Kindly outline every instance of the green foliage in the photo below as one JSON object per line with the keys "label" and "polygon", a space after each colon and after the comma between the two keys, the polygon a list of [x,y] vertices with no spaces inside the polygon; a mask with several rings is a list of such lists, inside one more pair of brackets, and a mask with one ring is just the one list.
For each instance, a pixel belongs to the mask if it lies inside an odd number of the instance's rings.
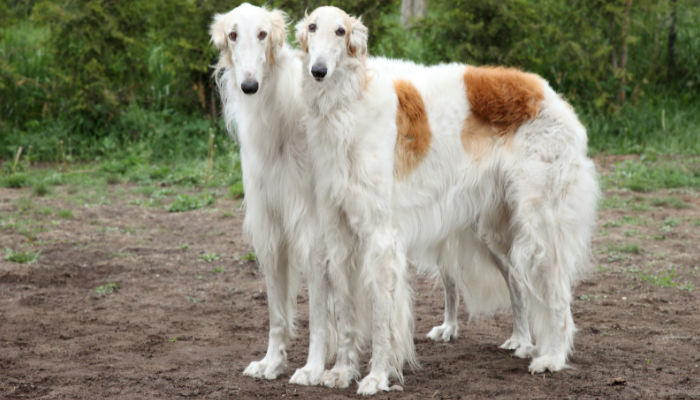
{"label": "green foliage", "polygon": [[71,210],[65,209],[64,210],[60,210],[57,212],[57,216],[64,219],[73,219],[74,217],[73,213]]}
{"label": "green foliage", "polygon": [[5,255],[4,259],[11,262],[32,264],[37,262],[40,256],[41,251],[35,252],[27,250],[28,251],[13,251],[12,249],[5,247],[4,250]]}
{"label": "green foliage", "polygon": [[255,262],[257,259],[256,255],[252,252],[250,252],[245,255],[240,257],[241,260],[252,261],[250,262]]}
{"label": "green foliage", "polygon": [[642,281],[651,283],[653,286],[660,287],[676,287],[680,283],[673,280],[678,276],[675,274],[675,270],[673,267],[669,270],[662,270],[658,273],[653,273],[649,270],[645,271],[636,270],[632,272]]}
{"label": "green foliage", "polygon": [[214,201],[213,197],[210,195],[206,195],[199,199],[190,196],[185,194],[181,194],[183,195],[178,195],[176,199],[172,202],[168,209],[169,212],[184,212],[206,207],[213,205]]}
{"label": "green foliage", "polygon": [[639,192],[649,192],[661,189],[669,188],[690,187],[700,186],[700,167],[693,162],[684,163],[683,160],[672,160],[661,162],[635,162],[630,160],[615,165],[614,174],[607,178],[609,182],[618,187],[628,189]]}
{"label": "green foliage", "polygon": [[27,178],[25,174],[12,174],[0,178],[0,187],[11,188],[21,188],[27,184]]}
{"label": "green foliage", "polygon": [[205,261],[210,262],[218,260],[220,260],[221,256],[215,253],[210,253],[212,254],[206,254],[200,255],[200,259]]}
{"label": "green foliage", "polygon": [[229,191],[232,197],[237,199],[238,198],[243,198],[244,196],[244,189],[243,184],[242,182],[238,182],[231,186],[230,185]]}
{"label": "green foliage", "polygon": [[33,188],[33,195],[39,197],[43,197],[51,193],[51,187],[44,182],[40,182],[36,184],[35,184]]}
{"label": "green foliage", "polygon": [[642,248],[636,244],[614,244],[616,245],[610,244],[612,245],[608,245],[608,251],[612,252],[627,253],[639,254],[642,252]]}
{"label": "green foliage", "polygon": [[102,285],[92,290],[94,292],[98,294],[99,295],[104,295],[113,293],[119,291],[121,288],[119,283],[117,282],[111,283],[113,282],[109,282],[104,285]]}

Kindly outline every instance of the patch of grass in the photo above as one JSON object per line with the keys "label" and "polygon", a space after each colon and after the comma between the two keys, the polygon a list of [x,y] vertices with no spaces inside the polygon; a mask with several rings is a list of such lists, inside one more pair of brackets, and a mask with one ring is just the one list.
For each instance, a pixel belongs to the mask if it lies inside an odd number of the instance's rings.
{"label": "patch of grass", "polygon": [[226,212],[222,212],[220,216],[221,219],[225,219],[232,218],[236,217],[236,214],[234,212],[228,211],[224,211]]}
{"label": "patch of grass", "polygon": [[629,237],[634,236],[641,234],[640,230],[634,229],[633,230],[625,231],[624,234],[625,237]]}
{"label": "patch of grass", "polygon": [[217,267],[213,268],[212,272],[216,274],[220,273],[225,272],[225,269],[222,267]]}
{"label": "patch of grass", "polygon": [[199,257],[201,259],[208,262],[212,262],[218,260],[220,260],[221,256],[215,253],[210,253],[212,254],[204,254]]}
{"label": "patch of grass", "polygon": [[50,207],[44,207],[39,210],[39,214],[44,215],[49,215],[53,213],[53,209]]}
{"label": "patch of grass", "polygon": [[183,244],[178,247],[182,250],[186,250],[189,249],[189,245],[187,244]]}
{"label": "patch of grass", "polygon": [[177,340],[177,337],[174,337],[170,339],[167,341],[171,343],[177,342],[178,338]]}
{"label": "patch of grass", "polygon": [[184,212],[202,208],[213,205],[215,201],[211,195],[206,195],[199,199],[194,198],[185,194],[181,195],[178,195],[174,201],[171,204],[168,209],[169,212]]}
{"label": "patch of grass", "polygon": [[609,198],[604,198],[599,201],[598,207],[600,210],[613,209],[621,209],[631,211],[646,211],[649,207],[643,202],[644,198],[624,199],[620,197],[616,195]]}
{"label": "patch of grass", "polygon": [[39,197],[43,197],[47,195],[51,194],[52,191],[50,186],[43,182],[41,182],[33,186],[33,195]]}
{"label": "patch of grass", "polygon": [[104,295],[113,293],[119,291],[121,288],[119,283],[117,282],[109,282],[92,290],[94,292],[98,294],[99,295]]}
{"label": "patch of grass", "polygon": [[679,225],[679,220],[676,219],[671,217],[668,217],[664,220],[663,225],[666,227],[675,227]]}
{"label": "patch of grass", "polygon": [[607,183],[614,187],[624,188],[639,192],[649,192],[666,188],[674,188],[700,186],[700,177],[695,170],[685,164],[681,161],[653,162],[637,162],[629,160],[616,165],[612,176],[606,177]]}
{"label": "patch of grass", "polygon": [[658,273],[651,273],[649,269],[646,272],[637,270],[638,271],[634,271],[635,275],[642,281],[651,283],[654,287],[675,287],[679,285],[679,283],[673,280],[678,276],[675,274],[675,270],[673,267],[669,270],[662,270]]}
{"label": "patch of grass", "polygon": [[230,195],[235,199],[243,198],[245,195],[243,184],[241,181],[238,182],[230,186],[229,191]]}
{"label": "patch of grass", "polygon": [[29,264],[36,263],[40,257],[41,251],[36,252],[30,251],[14,251],[7,247],[3,249],[5,254],[4,258],[6,261],[20,263],[24,263]]}
{"label": "patch of grass", "polygon": [[255,262],[257,259],[256,255],[252,252],[250,252],[245,255],[240,257],[241,260],[247,260],[245,261]]}
{"label": "patch of grass", "polygon": [[105,177],[105,180],[108,185],[114,185],[119,184],[123,181],[122,180],[119,176],[119,175],[114,174],[110,174]]}
{"label": "patch of grass", "polygon": [[73,211],[65,209],[64,210],[60,210],[57,212],[57,216],[64,219],[73,219],[74,217]]}
{"label": "patch of grass", "polygon": [[19,188],[23,187],[27,185],[27,176],[24,174],[12,174],[4,177],[0,180],[0,186],[6,188]]}
{"label": "patch of grass", "polygon": [[675,197],[667,197],[663,198],[655,198],[651,200],[651,205],[659,207],[669,207],[679,209],[691,208],[690,205]]}
{"label": "patch of grass", "polygon": [[627,253],[640,254],[643,250],[639,245],[635,244],[608,244],[608,251],[611,252]]}

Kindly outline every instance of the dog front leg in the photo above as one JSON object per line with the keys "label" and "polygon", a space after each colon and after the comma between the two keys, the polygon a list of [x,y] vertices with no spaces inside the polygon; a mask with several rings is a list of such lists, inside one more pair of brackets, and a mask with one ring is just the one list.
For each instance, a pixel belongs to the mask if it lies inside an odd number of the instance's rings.
{"label": "dog front leg", "polygon": [[321,246],[316,245],[317,249],[311,256],[311,269],[308,280],[309,294],[309,319],[310,341],[309,352],[306,365],[296,371],[290,380],[290,383],[302,385],[318,385],[321,381],[321,377],[324,372],[326,360],[329,356],[329,352],[335,352],[335,333],[329,320],[330,289],[322,252],[318,250]]}
{"label": "dog front leg", "polygon": [[286,349],[292,329],[293,304],[287,304],[296,300],[296,294],[288,296],[291,289],[290,274],[284,253],[281,251],[277,254],[263,254],[258,256],[262,265],[271,265],[275,269],[266,271],[265,275],[270,323],[269,339],[267,353],[262,360],[250,363],[244,371],[244,375],[257,378],[276,379],[284,370],[287,366],[287,356]]}
{"label": "dog front leg", "polygon": [[[403,380],[402,370],[404,364],[407,360],[412,367],[417,366],[413,336],[412,293],[408,283],[405,257],[401,246],[393,242],[393,238],[385,236],[379,244],[380,248],[374,252],[379,255],[376,265],[367,266],[372,277],[372,353],[370,374],[360,381],[357,393],[363,395],[375,394],[380,390],[389,391],[389,378],[397,378]],[[386,242],[392,243],[386,247]]]}

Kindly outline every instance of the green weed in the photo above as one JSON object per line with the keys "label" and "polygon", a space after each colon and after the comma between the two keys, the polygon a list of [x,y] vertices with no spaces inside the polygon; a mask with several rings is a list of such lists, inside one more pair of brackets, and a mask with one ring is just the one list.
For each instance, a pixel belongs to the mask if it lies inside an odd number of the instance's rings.
{"label": "green weed", "polygon": [[119,283],[117,282],[109,282],[92,290],[94,292],[98,294],[99,295],[104,295],[113,293],[119,291],[121,288]]}
{"label": "green weed", "polygon": [[19,188],[23,187],[27,185],[27,178],[25,174],[14,174],[3,177],[5,178],[0,179],[0,187],[9,188]]}
{"label": "green weed", "polygon": [[212,254],[206,254],[200,255],[200,259],[208,262],[212,262],[218,260],[220,260],[221,256],[215,253],[210,253]]}
{"label": "green weed", "polygon": [[245,255],[240,257],[241,260],[247,260],[245,261],[255,262],[257,259],[256,255],[252,252],[250,252]]}
{"label": "green weed", "polygon": [[641,280],[645,282],[651,283],[654,287],[675,287],[679,285],[679,283],[673,280],[678,276],[675,274],[675,270],[673,267],[669,270],[662,270],[658,273],[653,273],[648,270],[646,272],[642,271],[635,271],[636,276]]}
{"label": "green weed", "polygon": [[42,182],[41,182],[33,186],[33,195],[39,197],[43,197],[51,193],[51,188],[46,183]]}
{"label": "green weed", "polygon": [[608,251],[612,252],[627,253],[640,254],[643,249],[639,245],[635,244],[608,244]]}
{"label": "green weed", "polygon": [[216,274],[220,273],[225,272],[225,269],[222,267],[217,267],[213,268],[212,272]]}
{"label": "green weed", "polygon": [[214,201],[213,197],[210,195],[206,195],[199,199],[194,198],[185,194],[179,195],[176,198],[171,204],[168,209],[169,212],[184,212],[202,208],[213,205]]}
{"label": "green weed", "polygon": [[57,212],[57,216],[64,219],[73,219],[74,217],[74,215],[72,211],[67,209],[63,209],[65,210],[60,210]]}
{"label": "green weed", "polygon": [[675,197],[666,197],[664,198],[655,198],[651,200],[651,205],[659,207],[669,207],[677,209],[681,209],[690,208],[690,205]]}
{"label": "green weed", "polygon": [[30,251],[14,251],[11,249],[6,247],[4,250],[5,256],[4,258],[6,261],[20,263],[32,264],[37,262],[40,256],[41,251],[36,252]]}
{"label": "green weed", "polygon": [[229,191],[231,196],[235,199],[243,198],[245,194],[244,191],[243,183],[242,182],[238,182],[230,186]]}
{"label": "green weed", "polygon": [[186,250],[189,249],[189,245],[187,244],[183,244],[178,247],[182,250]]}

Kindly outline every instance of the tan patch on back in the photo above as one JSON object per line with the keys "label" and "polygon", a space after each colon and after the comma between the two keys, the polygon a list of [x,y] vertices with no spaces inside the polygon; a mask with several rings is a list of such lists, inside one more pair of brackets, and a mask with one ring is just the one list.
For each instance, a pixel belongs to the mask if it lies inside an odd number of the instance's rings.
{"label": "tan patch on back", "polygon": [[425,106],[421,94],[410,81],[398,79],[393,82],[398,99],[398,103],[396,118],[397,129],[398,133],[395,150],[395,156],[394,175],[397,179],[401,179],[409,175],[423,160],[429,152],[432,136]]}
{"label": "tan patch on back", "polygon": [[491,150],[497,141],[504,139],[508,144],[521,124],[537,117],[541,103],[544,99],[543,84],[541,80],[537,75],[525,73],[517,69],[498,67],[483,67],[479,68],[469,67],[464,74],[464,80],[467,96],[471,109],[471,113],[465,121],[461,137],[465,150],[476,159],[480,158]]}

